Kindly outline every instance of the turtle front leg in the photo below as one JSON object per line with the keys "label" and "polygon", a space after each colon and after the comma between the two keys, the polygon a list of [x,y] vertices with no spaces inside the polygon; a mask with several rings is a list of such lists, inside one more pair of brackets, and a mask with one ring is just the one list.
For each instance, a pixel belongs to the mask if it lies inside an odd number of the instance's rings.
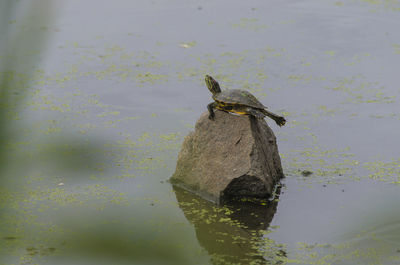
{"label": "turtle front leg", "polygon": [[213,102],[209,104],[208,103],[207,108],[209,112],[209,116],[208,118],[212,120],[214,120],[215,114],[213,109],[217,106],[217,103],[215,102]]}

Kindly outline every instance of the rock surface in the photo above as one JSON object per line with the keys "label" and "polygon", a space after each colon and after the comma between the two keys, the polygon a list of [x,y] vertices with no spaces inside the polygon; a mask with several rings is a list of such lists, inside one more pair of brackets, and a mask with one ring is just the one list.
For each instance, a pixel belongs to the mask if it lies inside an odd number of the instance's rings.
{"label": "rock surface", "polygon": [[203,113],[196,124],[195,131],[186,136],[179,154],[175,173],[170,180],[172,184],[178,185],[207,199],[219,203],[227,202],[233,197],[254,197],[265,198],[270,196],[279,180],[284,177],[275,136],[265,121],[249,116],[241,116],[229,114],[222,111],[216,111],[214,120],[208,119],[208,112]]}

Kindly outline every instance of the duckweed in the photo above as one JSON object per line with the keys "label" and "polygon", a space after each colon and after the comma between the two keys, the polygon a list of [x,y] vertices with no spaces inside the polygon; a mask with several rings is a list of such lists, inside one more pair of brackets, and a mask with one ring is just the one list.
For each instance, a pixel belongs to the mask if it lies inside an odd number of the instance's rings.
{"label": "duckweed", "polygon": [[[119,43],[94,46],[74,40],[59,45],[59,49],[71,56],[62,69],[51,73],[39,68],[30,75],[9,71],[0,73],[2,79],[15,89],[9,96],[12,100],[1,102],[7,121],[16,126],[18,133],[3,146],[8,159],[14,161],[15,172],[4,172],[9,181],[0,187],[0,209],[2,214],[0,224],[0,256],[17,257],[14,263],[29,264],[41,264],[47,256],[57,255],[70,246],[69,235],[75,235],[72,216],[77,215],[84,232],[96,227],[108,226],[115,230],[125,224],[123,233],[135,236],[141,232],[134,226],[135,222],[150,224],[153,228],[149,245],[161,244],[163,239],[158,236],[172,227],[179,227],[178,233],[186,229],[191,239],[197,237],[199,247],[195,248],[199,256],[209,255],[214,264],[264,264],[266,260],[272,264],[378,264],[384,262],[399,263],[399,257],[389,243],[371,233],[359,233],[356,240],[337,244],[325,243],[299,243],[294,248],[270,239],[270,232],[279,231],[279,227],[255,228],[236,217],[237,209],[212,205],[199,199],[175,200],[168,184],[164,182],[172,173],[175,159],[184,136],[189,128],[193,128],[194,120],[187,108],[168,104],[169,97],[176,99],[180,94],[170,88],[184,84],[186,90],[204,88],[203,79],[204,74],[212,74],[228,88],[245,88],[273,103],[288,120],[288,125],[278,132],[286,177],[303,179],[306,189],[313,183],[335,184],[347,181],[378,181],[398,185],[400,181],[400,162],[398,158],[372,159],[357,156],[350,147],[341,146],[340,141],[333,148],[320,142],[321,135],[317,127],[326,125],[327,118],[335,122],[350,118],[355,122],[364,117],[368,120],[400,118],[395,110],[375,114],[375,107],[390,106],[398,102],[398,94],[389,89],[390,83],[359,73],[358,65],[375,63],[378,53],[374,51],[345,55],[334,45],[314,51],[312,56],[299,55],[293,46],[280,47],[270,40],[261,47],[242,50],[226,44],[216,43],[215,49],[203,54],[199,51],[207,45],[200,38],[180,43],[176,41],[171,44],[166,40],[150,40],[156,47],[144,46],[140,49]],[[230,20],[228,27],[232,32],[269,33],[276,29],[295,26],[297,21],[288,20],[265,23],[254,8],[251,18],[241,18]],[[352,1],[375,11],[381,10],[400,11],[398,1],[368,1]],[[291,105],[289,98],[311,90],[323,91],[320,98],[332,96],[333,100],[313,102],[296,100],[299,105]],[[153,102],[137,107],[145,109],[138,112],[128,96],[139,97],[151,92]],[[177,123],[164,125],[172,107],[174,121],[189,113],[181,128]],[[158,51],[175,47],[181,54],[170,56]],[[390,51],[396,55],[400,53],[399,43],[388,43]],[[344,75],[334,76],[330,71],[339,67],[345,67]],[[186,241],[173,244],[174,248],[187,250]],[[124,103],[111,100],[116,93],[123,94]],[[140,34],[129,32],[123,34],[132,39],[143,38]],[[346,8],[348,2],[334,1],[335,8]],[[371,105],[373,110],[365,115],[358,108]],[[134,245],[139,249],[136,241],[125,238],[124,246]],[[139,221],[142,208],[149,219]],[[251,211],[251,218],[260,218],[260,214]],[[267,208],[271,202],[263,201],[260,205]],[[110,39],[105,36],[95,36],[96,40]],[[214,22],[211,27],[220,27],[222,23]],[[9,20],[10,25],[18,24],[18,20]],[[302,172],[314,172],[303,178]],[[70,165],[62,171],[60,165]],[[10,56],[3,55],[0,60],[5,60]],[[277,98],[278,92],[286,96]],[[58,218],[68,220],[63,224]],[[261,224],[268,226],[265,219]]]}

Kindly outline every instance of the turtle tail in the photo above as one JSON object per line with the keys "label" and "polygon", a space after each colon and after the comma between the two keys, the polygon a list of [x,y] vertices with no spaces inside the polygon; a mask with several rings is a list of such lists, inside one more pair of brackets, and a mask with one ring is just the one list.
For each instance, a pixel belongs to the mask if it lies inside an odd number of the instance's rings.
{"label": "turtle tail", "polygon": [[282,126],[285,125],[286,121],[284,117],[278,115],[267,110],[263,109],[262,112],[267,116],[274,120],[278,126]]}

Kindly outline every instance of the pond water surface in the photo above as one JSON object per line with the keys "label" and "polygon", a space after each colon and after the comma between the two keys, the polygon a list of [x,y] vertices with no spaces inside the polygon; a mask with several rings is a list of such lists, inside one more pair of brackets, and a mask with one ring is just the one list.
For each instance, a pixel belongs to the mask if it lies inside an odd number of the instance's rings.
{"label": "pond water surface", "polygon": [[[145,0],[129,1],[39,1],[35,8],[19,2],[16,9],[8,13],[4,3],[0,30],[8,37],[0,46],[0,62],[2,81],[1,136],[0,255],[0,264],[400,264],[400,146],[398,138],[400,130],[400,1],[391,0],[220,1]],[[171,186],[167,181],[173,173],[181,143],[212,98],[203,81],[206,73],[215,77],[223,88],[247,88],[273,111],[285,116],[289,122],[282,128],[267,120],[277,137],[285,175],[278,198],[251,207],[219,207]],[[302,170],[313,171],[310,176],[302,176]]]}

